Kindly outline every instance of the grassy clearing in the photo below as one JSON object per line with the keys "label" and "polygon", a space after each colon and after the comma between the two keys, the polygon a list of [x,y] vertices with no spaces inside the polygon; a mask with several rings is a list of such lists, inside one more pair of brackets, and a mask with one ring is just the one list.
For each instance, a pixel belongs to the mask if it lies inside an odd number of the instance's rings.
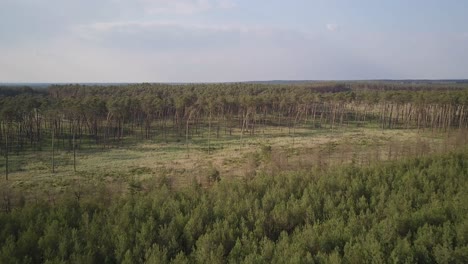
{"label": "grassy clearing", "polygon": [[55,195],[67,192],[79,193],[84,189],[98,190],[104,188],[114,193],[121,193],[133,188],[144,189],[163,181],[167,181],[175,188],[196,182],[205,186],[210,186],[209,175],[215,170],[223,180],[253,177],[260,171],[272,173],[280,171],[321,168],[349,163],[365,165],[375,162],[448,151],[455,148],[466,146],[466,133],[454,132],[450,135],[412,130],[383,130],[376,128],[353,127],[330,130],[312,130],[305,128],[298,128],[294,130],[269,128],[254,136],[246,134],[241,137],[238,130],[231,136],[223,135],[217,139],[214,134],[210,140],[210,151],[208,151],[208,139],[206,131],[203,137],[190,138],[187,145],[184,141],[168,143],[148,140],[140,144],[123,144],[119,147],[103,149],[85,148],[78,151],[77,158],[77,172],[73,172],[73,153],[69,151],[56,151],[56,173],[52,173],[51,151],[32,152],[10,156],[10,178],[8,182],[2,179],[2,186],[10,191],[19,192],[28,197],[39,195]]}

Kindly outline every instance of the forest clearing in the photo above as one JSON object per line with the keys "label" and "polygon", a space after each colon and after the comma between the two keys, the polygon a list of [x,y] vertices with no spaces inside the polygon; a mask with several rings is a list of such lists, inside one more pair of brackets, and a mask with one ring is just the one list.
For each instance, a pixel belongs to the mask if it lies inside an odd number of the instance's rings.
{"label": "forest clearing", "polygon": [[[206,138],[192,140],[188,146],[183,143],[156,143],[150,141],[125,145],[109,149],[82,149],[75,154],[76,163],[73,167],[73,151],[57,151],[54,158],[55,173],[51,172],[51,153],[46,151],[25,153],[10,156],[10,170],[8,183],[2,186],[3,192],[7,187],[11,193],[19,193],[28,198],[47,197],[53,200],[71,193],[82,192],[92,195],[92,190],[100,192],[104,189],[112,194],[128,193],[130,184],[137,184],[141,190],[147,190],[163,181],[167,181],[171,187],[177,189],[188,186],[194,181],[205,187],[212,185],[214,180],[248,179],[261,172],[272,174],[282,172],[318,169],[323,170],[351,163],[361,166],[367,166],[374,163],[438,154],[468,149],[468,133],[464,131],[453,131],[452,135],[421,132],[414,130],[385,130],[359,127],[361,128],[343,128],[333,131],[311,131],[307,129],[297,129],[294,139],[284,131],[273,128],[265,128],[265,134],[259,137],[245,138],[241,142],[238,135],[229,138],[213,139],[211,143],[212,150],[208,154]],[[216,179],[211,178],[213,173],[217,174]]]}

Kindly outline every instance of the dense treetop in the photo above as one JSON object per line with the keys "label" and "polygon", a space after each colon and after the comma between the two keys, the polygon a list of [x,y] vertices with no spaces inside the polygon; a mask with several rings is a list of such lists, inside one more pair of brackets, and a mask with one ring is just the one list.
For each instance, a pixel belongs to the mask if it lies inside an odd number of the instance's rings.
{"label": "dense treetop", "polygon": [[329,172],[306,171],[274,175],[262,175],[246,181],[222,181],[209,189],[200,188],[197,184],[179,191],[173,191],[162,181],[159,187],[149,192],[132,191],[130,195],[111,201],[105,194],[78,201],[73,196],[55,205],[39,202],[26,204],[0,216],[0,263],[225,263],[453,263],[468,263],[468,212],[467,201],[468,154],[449,154],[444,156],[428,157],[362,168],[352,166],[336,169]]}

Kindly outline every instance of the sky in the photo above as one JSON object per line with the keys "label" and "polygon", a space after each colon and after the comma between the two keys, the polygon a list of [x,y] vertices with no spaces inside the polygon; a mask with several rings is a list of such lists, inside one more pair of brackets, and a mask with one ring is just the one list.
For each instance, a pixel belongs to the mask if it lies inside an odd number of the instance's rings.
{"label": "sky", "polygon": [[468,0],[231,0],[0,0],[0,82],[220,82],[266,80],[351,80],[374,79],[468,79]]}

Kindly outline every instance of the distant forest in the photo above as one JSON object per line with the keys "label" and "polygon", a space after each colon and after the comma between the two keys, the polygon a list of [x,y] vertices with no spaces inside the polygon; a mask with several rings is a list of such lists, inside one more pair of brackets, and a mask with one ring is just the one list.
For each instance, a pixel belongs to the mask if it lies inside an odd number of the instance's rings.
{"label": "distant forest", "polygon": [[255,135],[260,133],[263,126],[282,126],[293,130],[297,126],[330,129],[346,126],[358,126],[367,122],[374,123],[383,129],[406,128],[429,129],[435,131],[446,131],[451,128],[466,129],[468,124],[468,85],[452,83],[430,84],[402,84],[379,82],[367,82],[339,83],[328,82],[290,85],[281,85],[246,83],[177,85],[153,84],[137,84],[116,86],[54,85],[46,89],[33,89],[29,87],[0,87],[0,140],[3,151],[20,151],[25,148],[40,149],[45,139],[49,141],[54,136],[56,140],[69,140],[69,149],[73,136],[79,141],[84,138],[91,139],[97,144],[104,147],[119,143],[122,138],[129,136],[139,139],[151,139],[157,134],[167,140],[175,138],[180,141],[200,134],[200,127],[207,127],[219,137],[227,133],[232,134],[233,129],[239,129],[241,134]]}

